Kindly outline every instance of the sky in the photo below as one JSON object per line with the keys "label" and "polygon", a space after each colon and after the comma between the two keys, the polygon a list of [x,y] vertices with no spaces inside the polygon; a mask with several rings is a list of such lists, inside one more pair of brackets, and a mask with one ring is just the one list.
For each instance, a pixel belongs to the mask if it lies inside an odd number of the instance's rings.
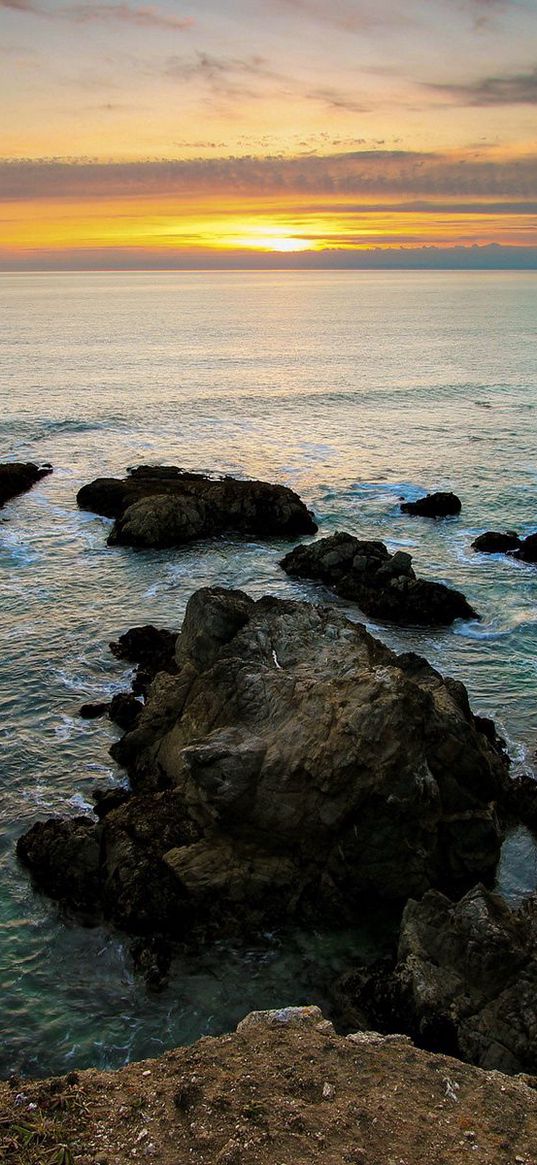
{"label": "sky", "polygon": [[0,0],[0,269],[416,266],[537,267],[537,0],[196,0],[156,0],[151,4],[133,0]]}

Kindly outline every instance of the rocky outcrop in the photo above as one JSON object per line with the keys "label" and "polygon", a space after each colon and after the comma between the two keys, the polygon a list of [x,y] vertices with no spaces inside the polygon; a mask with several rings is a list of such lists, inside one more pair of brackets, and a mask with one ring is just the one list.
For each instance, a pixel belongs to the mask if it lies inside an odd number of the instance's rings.
{"label": "rocky outcrop", "polygon": [[[92,863],[90,896],[117,926],[134,933],[166,932],[185,937],[194,925],[205,923],[217,929],[299,919],[353,920],[371,898],[401,901],[434,885],[456,891],[492,874],[499,854],[501,832],[495,809],[507,777],[508,761],[492,729],[483,730],[471,711],[463,685],[443,677],[417,655],[398,656],[335,610],[268,598],[255,602],[242,592],[215,588],[198,591],[190,600],[176,647],[177,674],[158,673],[135,728],[113,747],[113,754],[128,770],[134,795],[94,825],[87,819],[82,840],[85,855],[92,835],[98,857],[98,892]],[[55,820],[34,827],[19,843],[19,854],[48,893],[70,902],[79,825]]]}
{"label": "rocky outcrop", "polygon": [[461,593],[443,584],[417,578],[411,564],[412,560],[410,554],[399,551],[391,556],[383,542],[361,540],[342,532],[310,544],[297,546],[281,562],[282,568],[291,576],[316,580],[331,588],[342,597],[356,602],[364,613],[375,619],[386,620],[405,625],[450,625],[456,618],[473,619],[480,618]]}
{"label": "rocky outcrop", "polygon": [[521,541],[518,535],[512,532],[504,532],[488,531],[483,534],[478,536],[471,545],[473,550],[483,553],[510,553],[521,546]]}
{"label": "rocky outcrop", "polygon": [[523,539],[514,533],[502,533],[490,531],[478,536],[471,545],[473,549],[482,553],[504,553],[527,563],[537,563],[537,534],[530,535]]}
{"label": "rocky outcrop", "polygon": [[149,1159],[164,1165],[192,1162],[201,1165],[411,1165],[465,1165],[473,1159],[487,1165],[534,1165],[537,1136],[537,1094],[531,1077],[512,1079],[417,1049],[403,1036],[383,1036],[375,1032],[356,1032],[346,1038],[336,1034],[316,1007],[282,1008],[276,1012],[253,1013],[241,1022],[237,1031],[167,1052],[158,1059],[129,1064],[112,1073],[93,1069],[47,1080],[0,1082],[0,1155],[7,1165],[17,1165],[36,1151],[35,1161],[121,1164],[134,1159]]}
{"label": "rocky outcrop", "polygon": [[136,665],[132,688],[134,695],[145,695],[152,681],[157,673],[175,674],[177,670],[175,652],[177,633],[150,625],[146,625],[130,629],[117,640],[109,644],[112,654],[117,658]]}
{"label": "rocky outcrop", "polygon": [[126,479],[101,478],[83,487],[76,496],[79,507],[116,519],[108,540],[109,545],[121,544],[142,547],[168,547],[223,533],[237,533],[263,537],[290,537],[315,532],[317,528],[312,515],[298,496],[288,487],[257,481],[238,480],[230,477],[212,478],[183,471],[176,467],[140,467],[130,470]]}
{"label": "rocky outcrop", "polygon": [[413,501],[401,503],[401,512],[417,516],[436,518],[458,515],[461,511],[462,504],[459,498],[452,492],[435,492]]}
{"label": "rocky outcrop", "polygon": [[346,985],[365,1021],[377,1020],[394,1029],[408,1032],[424,1046],[456,1054],[477,1065],[510,1073],[537,1072],[537,895],[528,899],[515,911],[500,898],[477,885],[455,904],[438,891],[430,891],[419,901],[408,901],[403,914],[396,967],[390,974],[378,969],[349,977]]}
{"label": "rocky outcrop", "polygon": [[27,491],[42,478],[53,472],[50,465],[39,466],[33,463],[2,463],[0,467],[0,508],[8,501],[19,494]]}

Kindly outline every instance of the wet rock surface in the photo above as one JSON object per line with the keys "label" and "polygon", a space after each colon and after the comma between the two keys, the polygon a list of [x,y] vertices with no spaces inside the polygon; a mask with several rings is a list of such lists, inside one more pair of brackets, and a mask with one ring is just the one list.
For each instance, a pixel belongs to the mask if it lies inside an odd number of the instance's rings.
{"label": "wet rock surface", "polygon": [[341,532],[327,538],[294,548],[281,562],[282,569],[291,576],[316,580],[331,588],[342,597],[356,602],[364,613],[376,619],[387,620],[405,625],[450,625],[456,618],[469,619],[479,618],[463,594],[443,584],[417,578],[413,569],[411,555],[400,550],[391,556],[383,542],[360,540],[349,534]]}
{"label": "wet rock surface", "polygon": [[349,972],[339,985],[340,996],[347,999],[346,1023],[378,1024],[385,1030],[405,1030],[423,1046],[460,1056],[479,1066],[508,1073],[537,1072],[537,896],[530,897],[516,911],[482,886],[476,886],[456,903],[436,891],[430,891],[419,901],[409,900],[403,913],[395,968],[384,965]]}
{"label": "wet rock surface", "polygon": [[257,481],[238,480],[230,477],[214,478],[187,472],[173,466],[141,467],[130,470],[126,479],[101,478],[83,487],[76,496],[79,507],[116,519],[108,540],[109,545],[121,544],[142,547],[171,547],[197,539],[225,533],[235,533],[266,537],[288,537],[315,532],[317,528],[312,515],[298,496],[289,487]]}
{"label": "wet rock surface", "polygon": [[27,491],[40,480],[52,472],[52,467],[48,465],[39,466],[33,463],[1,463],[0,468],[0,508],[8,501],[19,494]]}
{"label": "wet rock surface", "polygon": [[505,533],[489,531],[477,537],[472,544],[473,549],[482,553],[504,553],[527,563],[537,563],[537,534],[530,535],[523,539],[516,534],[511,532]]}
{"label": "wet rock surface", "polygon": [[401,504],[401,512],[417,516],[437,518],[457,515],[461,512],[462,504],[459,498],[452,492],[434,492],[412,502],[405,502]]}
{"label": "wet rock surface", "polygon": [[54,819],[35,826],[19,843],[19,854],[45,891],[70,905],[89,901],[118,927],[135,934],[166,933],[185,938],[194,925],[244,928],[291,919],[343,921],[355,919],[372,898],[401,902],[435,885],[455,892],[493,874],[502,838],[495,807],[507,781],[508,761],[490,724],[485,732],[471,711],[463,684],[443,678],[419,656],[395,654],[336,610],[269,598],[255,602],[241,591],[200,590],[191,598],[175,650],[176,674],[158,672],[135,727],[113,746],[113,754],[128,771],[133,793],[122,805],[107,806],[100,822]]}

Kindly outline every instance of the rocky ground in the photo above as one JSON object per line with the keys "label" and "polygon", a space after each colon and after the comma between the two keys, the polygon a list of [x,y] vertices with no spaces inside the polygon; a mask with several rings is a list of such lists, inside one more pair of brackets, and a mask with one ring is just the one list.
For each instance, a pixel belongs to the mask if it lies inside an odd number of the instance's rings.
{"label": "rocky ground", "polygon": [[153,1161],[163,1165],[341,1165],[401,1165],[535,1165],[537,1153],[537,1079],[529,1077],[510,1078],[464,1065],[453,1059],[417,1050],[405,1037],[382,1037],[370,1032],[345,1037],[337,1036],[315,1007],[271,1013],[252,1013],[232,1035],[203,1039],[191,1047],[177,1049],[156,1060],[141,1062],[111,1074],[91,1070],[48,1081],[15,1080],[0,1085],[0,1150],[7,1165],[123,1165],[128,1161]]}

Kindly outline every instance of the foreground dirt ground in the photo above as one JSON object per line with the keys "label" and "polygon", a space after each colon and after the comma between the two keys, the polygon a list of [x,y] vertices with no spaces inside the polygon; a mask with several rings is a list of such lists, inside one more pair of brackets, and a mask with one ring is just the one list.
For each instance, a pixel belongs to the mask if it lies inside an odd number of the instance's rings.
{"label": "foreground dirt ground", "polygon": [[345,1038],[334,1033],[315,1008],[249,1016],[235,1033],[169,1052],[160,1059],[133,1064],[117,1072],[86,1071],[47,1081],[12,1080],[0,1085],[0,1160],[12,1165],[122,1165],[126,1162],[153,1160],[161,1165],[345,1165],[454,1165],[471,1162],[483,1165],[537,1165],[537,1079],[488,1073],[449,1058],[418,1050],[403,1037],[381,1037],[369,1032]]}

